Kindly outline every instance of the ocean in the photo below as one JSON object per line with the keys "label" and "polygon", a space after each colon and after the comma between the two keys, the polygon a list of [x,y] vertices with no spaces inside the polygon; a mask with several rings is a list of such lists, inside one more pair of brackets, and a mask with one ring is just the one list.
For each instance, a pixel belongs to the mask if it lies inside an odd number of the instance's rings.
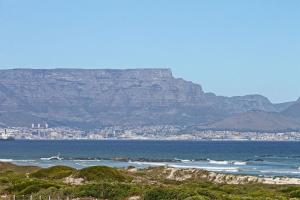
{"label": "ocean", "polygon": [[[134,166],[141,168],[152,166],[166,166],[182,168],[196,168],[225,173],[254,175],[261,176],[277,176],[300,177],[300,142],[265,142],[243,141],[135,141],[115,140],[93,141],[78,140],[74,141],[34,141],[16,140],[14,141],[0,141],[0,161],[5,162],[10,162],[21,165],[35,165],[43,167],[47,167],[55,165],[65,165],[77,168],[82,168],[90,166],[101,165],[116,167],[123,167]],[[54,156],[59,157],[57,160],[49,159]]]}

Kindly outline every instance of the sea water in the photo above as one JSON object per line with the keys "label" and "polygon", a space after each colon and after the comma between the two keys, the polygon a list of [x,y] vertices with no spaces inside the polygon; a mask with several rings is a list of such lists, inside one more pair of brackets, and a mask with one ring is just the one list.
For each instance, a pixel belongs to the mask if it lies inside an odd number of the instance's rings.
{"label": "sea water", "polygon": [[[265,176],[279,176],[300,177],[300,142],[265,142],[243,141],[135,141],[115,140],[93,141],[80,140],[72,141],[34,141],[17,140],[13,141],[0,141],[0,161],[5,162],[11,162],[21,165],[35,165],[43,167],[47,167],[55,165],[66,165],[78,168],[82,168],[90,166],[101,165],[116,167],[124,167],[133,166],[141,168],[152,166],[167,166],[181,168],[194,168],[226,173]],[[56,160],[50,159],[52,156],[60,158]]]}

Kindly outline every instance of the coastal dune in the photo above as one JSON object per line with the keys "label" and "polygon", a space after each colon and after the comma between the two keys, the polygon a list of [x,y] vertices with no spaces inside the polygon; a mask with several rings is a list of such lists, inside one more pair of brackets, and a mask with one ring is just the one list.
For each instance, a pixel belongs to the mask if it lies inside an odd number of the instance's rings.
{"label": "coastal dune", "polygon": [[206,170],[198,169],[183,169],[171,167],[153,167],[155,168],[139,169],[133,168],[128,170],[135,173],[142,171],[148,173],[155,172],[158,176],[163,177],[166,179],[177,181],[210,181],[219,184],[246,184],[257,183],[261,184],[282,185],[300,185],[300,178],[282,177],[263,177],[244,175],[237,175],[220,173],[212,172]]}
{"label": "coastal dune", "polygon": [[244,175],[236,175],[219,173],[206,171],[207,170],[193,169],[187,169],[169,168],[165,168],[166,172],[170,172],[167,178],[172,180],[181,181],[192,179],[202,179],[214,182],[214,183],[227,184],[240,184],[259,183],[264,184],[285,185],[300,185],[300,179],[298,178],[282,177],[263,177]]}
{"label": "coastal dune", "polygon": [[34,167],[30,166],[20,166],[9,163],[0,162],[0,195],[9,199],[17,198],[15,199],[48,199],[49,195],[53,199],[87,199],[142,200],[192,200],[199,199],[203,200],[244,199],[296,199],[300,197],[300,179],[284,177],[280,178],[268,178],[251,176],[235,175],[212,172],[200,169],[182,169],[166,166],[145,168],[141,169],[133,167],[121,168],[115,168],[103,166],[94,166],[81,169],[77,169],[65,166],[55,166],[47,168]]}

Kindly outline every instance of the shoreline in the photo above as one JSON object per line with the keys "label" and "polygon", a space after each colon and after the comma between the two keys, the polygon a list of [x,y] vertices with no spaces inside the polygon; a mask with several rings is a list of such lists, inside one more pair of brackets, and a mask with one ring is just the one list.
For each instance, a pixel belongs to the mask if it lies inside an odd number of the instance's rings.
{"label": "shoreline", "polygon": [[223,141],[194,142],[152,141],[129,142],[123,141],[40,141],[23,141],[1,142],[1,146],[0,161],[11,162],[21,165],[33,165],[43,167],[47,167],[55,165],[64,165],[79,169],[96,165],[122,168],[132,166],[139,168],[146,168],[150,166],[159,166],[172,167],[184,169],[191,168],[208,170],[213,172],[238,175],[245,175],[265,177],[281,177],[300,178],[300,147],[298,142],[272,142],[268,144],[267,142],[233,142]]}
{"label": "shoreline", "polygon": [[[236,174],[210,171],[205,169],[195,168],[183,168],[171,166],[151,166],[144,168],[139,168],[132,166],[126,167],[109,167],[107,168],[115,169],[121,171],[127,172],[133,175],[137,174],[151,171],[155,171],[161,173],[161,177],[169,180],[182,182],[187,181],[207,181],[218,184],[240,185],[257,183],[258,184],[273,185],[300,185],[300,178],[289,177],[285,176],[275,177],[265,177],[256,175]],[[0,167],[7,165],[11,165],[20,168],[30,168],[32,167],[42,169],[60,167],[65,165],[52,165],[54,166],[44,168],[42,167],[31,165],[22,165],[16,164],[12,162],[0,162]],[[94,167],[107,167],[101,165],[96,165],[94,166],[87,167],[80,169],[75,170],[83,170]],[[72,180],[68,178],[67,180]]]}
{"label": "shoreline", "polygon": [[114,168],[124,169],[128,167],[133,167],[139,169],[145,169],[155,167],[173,168],[183,170],[187,170],[191,169],[202,170],[214,173],[238,176],[246,176],[257,177],[262,179],[267,178],[285,178],[283,177],[299,179],[300,169],[299,167],[286,169],[284,171],[280,171],[280,169],[274,169],[270,165],[268,169],[260,167],[261,162],[265,162],[265,158],[271,157],[274,155],[265,155],[253,159],[241,160],[218,160],[207,158],[186,159],[178,158],[164,158],[130,157],[61,157],[60,155],[52,156],[28,159],[17,159],[1,158],[0,162],[12,163],[16,165],[25,166],[31,165],[43,168],[60,165],[62,165],[78,169],[95,166],[106,166]]}
{"label": "shoreline", "polygon": [[[192,168],[187,169],[183,169],[171,167],[166,167],[166,170],[170,170],[171,172],[169,176],[170,179],[183,181],[186,180],[196,174],[200,172],[204,172],[208,173],[206,175],[202,175],[202,178],[206,179],[209,181],[219,184],[234,184],[232,185],[241,184],[246,184],[255,183],[271,185],[300,185],[300,178],[284,177],[263,177],[251,175],[242,175],[226,173],[213,172],[211,171]],[[184,174],[186,174],[181,177],[175,177],[174,174],[178,172]]]}

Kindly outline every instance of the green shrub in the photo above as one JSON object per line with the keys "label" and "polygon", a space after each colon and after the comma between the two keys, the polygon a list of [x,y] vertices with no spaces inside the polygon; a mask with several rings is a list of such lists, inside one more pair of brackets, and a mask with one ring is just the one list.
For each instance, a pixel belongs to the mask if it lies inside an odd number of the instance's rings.
{"label": "green shrub", "polygon": [[20,166],[10,163],[4,162],[0,162],[0,172],[6,172],[8,171],[18,173],[24,174],[27,173],[31,173],[39,169],[39,167],[33,166]]}
{"label": "green shrub", "polygon": [[31,177],[40,178],[57,179],[61,179],[70,176],[74,171],[75,173],[76,169],[70,167],[64,166],[55,166],[53,167],[48,168],[44,169],[41,169],[31,174]]}
{"label": "green shrub", "polygon": [[145,192],[144,196],[144,200],[174,200],[178,199],[179,192],[173,189],[165,188],[156,188],[149,190]]}
{"label": "green shrub", "polygon": [[103,199],[123,199],[129,196],[134,195],[138,193],[137,191],[138,191],[137,187],[130,185],[132,184],[118,183],[103,183],[101,184],[93,184],[76,187],[73,193],[75,197],[91,197]]}
{"label": "green shrub", "polygon": [[185,199],[183,200],[208,200],[210,199],[204,196],[198,195],[196,196],[189,197]]}
{"label": "green shrub", "polygon": [[44,184],[46,183],[42,184],[31,185],[27,187],[20,192],[18,193],[22,195],[25,194],[23,195],[32,194],[38,192],[42,189],[46,189],[50,187],[54,187],[53,186],[52,184]]}
{"label": "green shrub", "polygon": [[83,178],[88,181],[118,181],[122,182],[127,180],[126,176],[124,175],[118,170],[114,168],[103,166],[93,166],[95,167],[90,167],[79,170],[76,176],[82,178]]}
{"label": "green shrub", "polygon": [[7,192],[8,191],[12,193],[22,194],[23,195],[30,194],[38,192],[42,189],[46,189],[52,187],[58,188],[61,187],[56,184],[45,181],[37,180],[32,180],[34,181],[28,180],[30,181],[21,182],[12,186],[8,188],[7,187]]}
{"label": "green shrub", "polygon": [[40,199],[41,196],[41,199],[48,199],[48,198],[50,195],[52,199],[66,199],[68,197],[72,197],[72,192],[67,189],[69,189],[68,187],[59,189],[55,187],[50,187],[46,189],[41,189],[38,193],[34,193],[33,195],[33,199],[36,200]]}
{"label": "green shrub", "polygon": [[298,186],[285,186],[282,188],[281,189],[282,192],[289,193],[296,190],[300,190],[300,187]]}
{"label": "green shrub", "polygon": [[0,184],[5,184],[9,183],[9,179],[6,177],[0,177]]}
{"label": "green shrub", "polygon": [[208,189],[201,189],[197,191],[199,195],[208,197],[210,199],[222,199],[222,196],[218,193],[220,192],[210,190]]}
{"label": "green shrub", "polygon": [[300,190],[297,190],[290,192],[290,197],[295,198],[300,198]]}

